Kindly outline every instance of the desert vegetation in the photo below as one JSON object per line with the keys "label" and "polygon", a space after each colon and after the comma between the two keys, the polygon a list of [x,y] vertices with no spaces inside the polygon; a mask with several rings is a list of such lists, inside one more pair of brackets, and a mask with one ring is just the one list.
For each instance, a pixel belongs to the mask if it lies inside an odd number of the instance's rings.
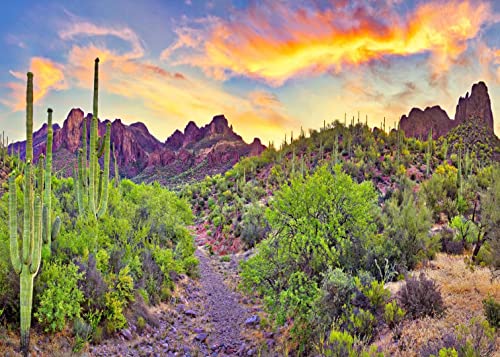
{"label": "desert vegetation", "polygon": [[[147,327],[159,329],[155,311],[163,309],[196,319],[198,312],[183,306],[213,286],[224,286],[209,264],[219,265],[230,287],[258,312],[243,323],[257,330],[250,338],[255,349],[225,347],[225,354],[355,356],[409,355],[430,356],[492,356],[497,351],[498,341],[500,284],[498,280],[500,236],[498,138],[488,130],[474,129],[474,117],[436,140],[430,131],[426,139],[407,138],[402,130],[370,129],[367,124],[334,122],[287,139],[277,149],[272,142],[259,156],[243,158],[228,171],[169,190],[158,183],[139,184],[115,175],[110,179],[111,154],[118,172],[116,156],[111,147],[111,127],[109,122],[102,138],[98,134],[98,58],[95,63],[93,113],[90,128],[83,122],[81,143],[72,177],[56,177],[52,171],[52,112],[49,108],[45,155],[33,156],[33,74],[28,73],[25,156],[1,146],[2,172],[8,179],[0,203],[0,318],[6,350],[30,354],[30,330],[37,335],[69,338],[71,351],[77,353],[116,339],[120,335],[132,341],[131,326],[139,334]],[[228,315],[221,320],[231,324],[244,310],[225,308]],[[205,344],[208,336],[204,329],[194,328],[197,346]],[[225,288],[205,297],[217,306]],[[195,238],[198,245],[206,277],[199,274]],[[471,129],[478,133],[471,141],[463,133]],[[20,339],[19,350],[10,341]],[[223,352],[221,345],[211,349]],[[233,296],[230,304],[239,304]]]}

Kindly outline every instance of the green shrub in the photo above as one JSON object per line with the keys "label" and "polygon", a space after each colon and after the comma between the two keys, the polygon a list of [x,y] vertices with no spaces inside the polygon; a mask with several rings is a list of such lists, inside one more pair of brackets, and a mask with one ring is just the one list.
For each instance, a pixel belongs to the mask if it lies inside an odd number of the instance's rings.
{"label": "green shrub", "polygon": [[387,300],[390,296],[390,291],[384,287],[384,282],[372,281],[368,286],[364,286],[360,283],[358,283],[358,287],[361,291],[368,299],[374,310],[376,310],[384,305]]}
{"label": "green shrub", "polygon": [[398,306],[397,302],[394,300],[391,302],[386,304],[384,310],[384,319],[389,328],[393,329],[397,327],[403,320],[405,316],[406,312],[402,308]]}
{"label": "green shrub", "polygon": [[34,315],[43,327],[45,331],[60,331],[65,327],[67,320],[80,316],[80,304],[83,300],[83,294],[78,287],[78,281],[82,278],[82,274],[78,273],[78,267],[72,263],[65,265],[60,265],[56,263],[50,263],[45,265],[43,270],[39,277],[40,283],[43,287],[38,308]]}
{"label": "green shrub", "polygon": [[489,297],[483,300],[483,306],[485,314],[487,320],[491,326],[497,329],[500,328],[500,303],[496,301],[495,300],[492,296],[489,296]]}
{"label": "green shrub", "polygon": [[359,308],[355,308],[350,314],[348,320],[348,330],[359,338],[363,340],[368,342],[372,340],[375,328],[377,324],[376,320],[374,316],[370,311]]}

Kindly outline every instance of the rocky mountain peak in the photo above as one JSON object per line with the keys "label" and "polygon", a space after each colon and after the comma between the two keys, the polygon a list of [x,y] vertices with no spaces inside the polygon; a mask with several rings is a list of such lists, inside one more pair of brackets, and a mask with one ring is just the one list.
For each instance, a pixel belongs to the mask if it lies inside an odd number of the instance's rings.
{"label": "rocky mountain peak", "polygon": [[454,120],[461,123],[471,118],[478,120],[482,120],[484,124],[493,130],[494,126],[493,121],[493,116],[491,108],[491,104],[488,92],[488,89],[485,83],[481,81],[473,85],[471,90],[470,97],[468,91],[465,97],[460,97],[457,105]]}
{"label": "rocky mountain peak", "polygon": [[417,108],[412,108],[408,116],[403,115],[400,120],[400,128],[405,131],[406,136],[426,138],[431,128],[432,128],[434,139],[447,134],[450,130],[470,119],[481,121],[485,126],[493,131],[494,126],[490,100],[487,87],[484,82],[478,82],[472,86],[471,92],[466,94],[465,97],[460,97],[456,109],[454,120],[450,119],[447,113],[441,107],[437,106],[429,107],[424,110]]}

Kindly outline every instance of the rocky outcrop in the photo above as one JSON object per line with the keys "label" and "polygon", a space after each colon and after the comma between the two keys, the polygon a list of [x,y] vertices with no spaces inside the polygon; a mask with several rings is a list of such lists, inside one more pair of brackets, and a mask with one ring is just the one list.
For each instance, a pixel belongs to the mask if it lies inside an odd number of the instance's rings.
{"label": "rocky outcrop", "polygon": [[443,109],[438,106],[428,107],[423,111],[417,108],[413,108],[407,116],[403,115],[400,121],[400,128],[405,131],[406,136],[426,138],[432,127],[434,139],[447,134],[452,129],[468,120],[480,121],[481,123],[492,131],[494,127],[490,100],[487,87],[484,82],[478,82],[472,86],[471,94],[467,93],[465,97],[460,97],[456,109],[454,120],[450,119],[448,115]]}
{"label": "rocky outcrop", "polygon": [[[222,173],[231,167],[243,156],[258,155],[266,148],[256,138],[252,144],[246,144],[241,137],[234,132],[224,115],[218,115],[208,124],[200,129],[193,121],[188,123],[183,133],[177,129],[163,144],[152,135],[144,124],[140,122],[129,125],[124,124],[120,119],[115,119],[111,124],[111,141],[115,148],[117,161],[121,175],[130,178],[139,177],[137,181],[149,181],[157,178],[164,183],[168,183],[170,177],[191,170],[199,177],[203,177],[207,174]],[[81,146],[83,124],[86,120],[89,139],[92,114],[87,115],[80,109],[72,109],[68,115],[61,128],[56,124],[54,128],[54,170],[70,175],[76,162],[76,153]],[[41,129],[34,133],[34,151],[35,157],[45,152],[45,140],[48,125],[44,124]],[[101,136],[105,134],[105,128],[109,120],[99,121],[98,131]],[[10,145],[15,150],[21,149],[21,156],[24,156],[24,141]],[[193,171],[194,166],[200,166],[199,170]]]}
{"label": "rocky outcrop", "polygon": [[456,105],[455,121],[459,123],[463,123],[470,118],[474,118],[477,120],[482,120],[486,126],[493,130],[494,127],[492,109],[487,87],[485,83],[481,81],[472,86],[471,94],[467,93],[465,97],[460,97],[457,106]]}
{"label": "rocky outcrop", "polygon": [[428,107],[423,111],[418,108],[413,108],[407,116],[403,115],[400,121],[400,128],[404,131],[406,136],[418,137],[426,139],[432,127],[433,138],[435,139],[446,134],[449,130],[455,126],[454,120],[450,120],[446,112],[440,106],[434,106],[432,107]]}

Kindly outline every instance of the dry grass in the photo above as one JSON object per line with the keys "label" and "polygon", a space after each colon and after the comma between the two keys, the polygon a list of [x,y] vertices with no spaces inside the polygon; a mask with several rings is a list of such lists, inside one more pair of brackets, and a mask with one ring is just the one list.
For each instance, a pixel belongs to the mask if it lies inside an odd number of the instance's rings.
{"label": "dry grass", "polygon": [[[470,267],[465,256],[453,256],[439,253],[434,260],[414,273],[418,275],[421,271],[428,277],[435,280],[440,289],[446,308],[444,316],[437,318],[426,318],[405,322],[401,339],[395,344],[390,333],[382,334],[376,342],[387,354],[395,356],[417,356],[419,348],[430,341],[437,340],[443,335],[454,332],[458,325],[467,325],[471,318],[479,316],[484,317],[482,301],[489,295],[493,296],[496,300],[500,300],[500,282],[499,278],[493,279],[492,273],[488,268],[478,267]],[[392,284],[390,287],[391,293],[395,293],[402,284]],[[500,338],[497,331],[497,346],[500,346]],[[495,356],[500,356],[500,352],[498,350]]]}

